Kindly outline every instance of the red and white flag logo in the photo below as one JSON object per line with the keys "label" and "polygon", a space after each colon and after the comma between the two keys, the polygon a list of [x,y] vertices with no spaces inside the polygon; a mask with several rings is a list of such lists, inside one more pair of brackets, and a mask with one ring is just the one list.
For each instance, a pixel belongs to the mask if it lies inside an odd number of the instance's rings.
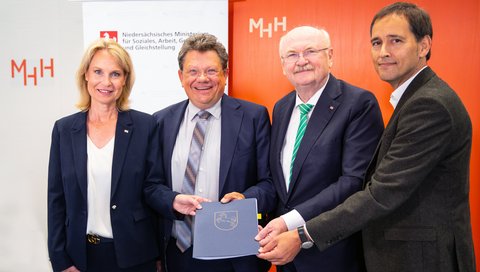
{"label": "red and white flag logo", "polygon": [[118,42],[118,35],[117,31],[100,31],[100,38],[111,39],[112,39]]}

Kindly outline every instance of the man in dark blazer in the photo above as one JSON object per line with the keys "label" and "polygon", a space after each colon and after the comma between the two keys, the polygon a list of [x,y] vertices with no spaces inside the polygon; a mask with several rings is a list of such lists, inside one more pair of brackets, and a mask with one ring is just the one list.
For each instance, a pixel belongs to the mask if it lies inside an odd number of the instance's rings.
{"label": "man in dark blazer", "polygon": [[[366,168],[378,142],[384,126],[378,103],[372,93],[337,79],[330,73],[333,52],[328,34],[325,30],[303,25],[294,29],[281,38],[279,47],[283,71],[296,89],[276,103],[273,114],[270,160],[273,181],[279,197],[276,213],[279,217],[271,221],[256,238],[266,237],[270,238],[282,232],[300,227],[316,216],[337,206],[353,193],[361,189]],[[326,251],[321,252],[316,248],[305,249],[290,264],[276,268],[280,271],[343,271],[363,271],[363,261],[361,257],[361,246],[358,235],[354,235]],[[308,123],[294,160],[295,139],[299,122],[299,108],[304,103],[314,105],[309,114]]]}
{"label": "man in dark blazer", "polygon": [[[259,212],[266,212],[274,208],[276,198],[268,165],[268,158],[270,131],[270,119],[266,108],[246,101],[232,98],[224,94],[224,90],[228,73],[228,55],[223,45],[217,41],[215,36],[208,34],[198,34],[190,37],[185,41],[179,53],[179,77],[189,99],[168,107],[154,114],[159,124],[164,166],[168,186],[175,191],[182,191],[192,133],[197,121],[197,112],[206,111],[212,116],[208,119],[203,148],[194,190],[195,194],[215,201],[227,202],[234,199],[256,198]],[[189,271],[207,271],[211,272],[228,271],[267,271],[271,264],[253,256],[216,260],[200,260],[192,258],[192,245],[183,250],[177,243],[182,234],[178,228],[182,220],[164,220],[162,242],[166,249],[165,263],[168,271],[182,272]]]}
{"label": "man in dark blazer", "polygon": [[[428,272],[476,271],[471,229],[469,201],[469,165],[472,131],[470,118],[462,102],[452,89],[427,66],[432,42],[432,26],[429,16],[425,11],[410,3],[396,3],[382,9],[374,18],[371,25],[372,58],[376,70],[381,79],[391,84],[394,89],[390,100],[395,109],[367,171],[365,188],[347,199],[343,204],[308,221],[306,225],[310,237],[320,251],[337,244],[353,233],[362,230],[364,253],[367,270],[373,272],[421,271]],[[289,261],[300,249],[300,238],[296,232],[290,232],[278,237],[263,247],[261,256],[278,264]]]}

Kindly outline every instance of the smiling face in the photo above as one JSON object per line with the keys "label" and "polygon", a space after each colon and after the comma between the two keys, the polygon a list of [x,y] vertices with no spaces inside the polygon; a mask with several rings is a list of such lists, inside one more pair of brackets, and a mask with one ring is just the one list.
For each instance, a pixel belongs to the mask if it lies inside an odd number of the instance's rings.
{"label": "smiling face", "polygon": [[[280,54],[282,58],[282,69],[284,74],[300,94],[302,91],[315,92],[321,88],[326,82],[331,68],[333,64],[333,51],[330,47],[330,42],[327,34],[317,29],[310,27],[299,27],[286,34],[280,44]],[[291,62],[285,57],[292,54],[301,54],[297,61]],[[308,52],[317,52],[313,54],[308,54]],[[307,52],[308,58],[304,57]]]}
{"label": "smiling face", "polygon": [[220,100],[224,92],[227,78],[228,68],[225,72],[222,68],[220,58],[216,52],[212,50],[201,52],[196,50],[192,50],[185,54],[183,67],[183,71],[179,69],[178,74],[183,87],[191,103],[200,109],[206,109],[211,107]]}
{"label": "smiling face", "polygon": [[409,24],[407,20],[403,15],[392,14],[384,17],[376,21],[372,27],[371,42],[372,46],[371,53],[374,66],[377,73],[381,79],[391,84],[394,89],[395,89],[415,74],[426,65],[426,56],[430,49],[431,45],[431,38],[426,36],[417,41],[414,34],[411,32]]}
{"label": "smiling face", "polygon": [[111,107],[116,107],[116,101],[121,95],[126,80],[126,76],[123,70],[118,63],[117,59],[105,50],[98,50],[95,54],[91,61],[88,69],[85,75],[85,79],[87,82],[87,89],[91,99],[91,106],[105,105]]}

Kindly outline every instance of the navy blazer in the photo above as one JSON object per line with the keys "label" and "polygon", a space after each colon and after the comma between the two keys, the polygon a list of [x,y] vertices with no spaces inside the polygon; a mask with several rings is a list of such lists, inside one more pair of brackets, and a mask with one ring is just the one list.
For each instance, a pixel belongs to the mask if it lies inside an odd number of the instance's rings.
{"label": "navy blazer", "polygon": [[[309,119],[305,134],[299,147],[292,172],[292,178],[287,192],[281,164],[281,155],[286,133],[294,107],[297,93],[293,91],[276,103],[273,113],[272,134],[270,163],[273,179],[279,198],[277,209],[277,216],[284,214],[295,208],[306,221],[325,211],[332,209],[344,201],[348,196],[361,189],[365,172],[383,130],[384,126],[379,106],[373,94],[365,90],[353,86],[330,75],[328,82],[315,107]],[[361,271],[361,259],[360,244],[354,236],[335,247],[321,253],[316,247],[301,251],[293,261],[298,271],[347,271]]]}
{"label": "navy blazer", "polygon": [[[219,182],[219,200],[227,193],[235,191],[243,193],[246,198],[256,198],[259,212],[267,212],[274,209],[276,201],[276,194],[271,181],[271,176],[268,164],[268,160],[270,137],[270,121],[267,109],[260,105],[223,95],[221,103],[221,140]],[[161,145],[163,149],[163,165],[168,187],[172,188],[171,159],[177,135],[189,101],[185,100],[159,111],[154,114],[159,124]],[[236,271],[257,271],[257,256],[248,257],[232,259],[232,263]],[[164,247],[168,243],[171,233],[173,220],[165,220],[163,237]]]}
{"label": "navy blazer", "polygon": [[[143,192],[148,190],[150,197],[161,194],[168,201],[173,201],[174,193],[159,189],[162,181],[161,167],[158,166],[159,160],[158,127],[152,116],[133,110],[119,112],[116,127],[112,171],[111,198],[111,220],[116,256],[120,267],[130,267],[157,258],[159,254],[156,233],[154,215],[146,204]],[[55,123],[52,134],[48,179],[48,246],[50,258],[54,271],[60,271],[74,264],[79,270],[86,271],[87,185],[87,145],[86,112],[80,112],[60,119]],[[162,211],[169,216],[173,216],[171,211]],[[160,208],[160,204],[153,202],[153,206]]]}

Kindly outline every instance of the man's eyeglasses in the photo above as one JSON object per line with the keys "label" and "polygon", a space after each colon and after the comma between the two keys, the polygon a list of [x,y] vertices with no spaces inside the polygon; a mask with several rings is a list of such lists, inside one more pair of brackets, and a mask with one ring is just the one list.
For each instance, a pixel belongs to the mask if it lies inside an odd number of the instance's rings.
{"label": "man's eyeglasses", "polygon": [[305,60],[310,60],[315,57],[322,51],[329,49],[329,47],[324,47],[326,48],[318,49],[308,49],[302,52],[290,52],[286,54],[286,55],[282,57],[283,61],[287,63],[293,63],[297,62],[300,58],[301,55]]}
{"label": "man's eyeglasses", "polygon": [[204,71],[199,70],[195,69],[190,69],[185,72],[191,77],[195,77],[197,78],[203,75],[206,77],[211,78],[218,76],[220,72],[218,70],[214,69],[208,69]]}

